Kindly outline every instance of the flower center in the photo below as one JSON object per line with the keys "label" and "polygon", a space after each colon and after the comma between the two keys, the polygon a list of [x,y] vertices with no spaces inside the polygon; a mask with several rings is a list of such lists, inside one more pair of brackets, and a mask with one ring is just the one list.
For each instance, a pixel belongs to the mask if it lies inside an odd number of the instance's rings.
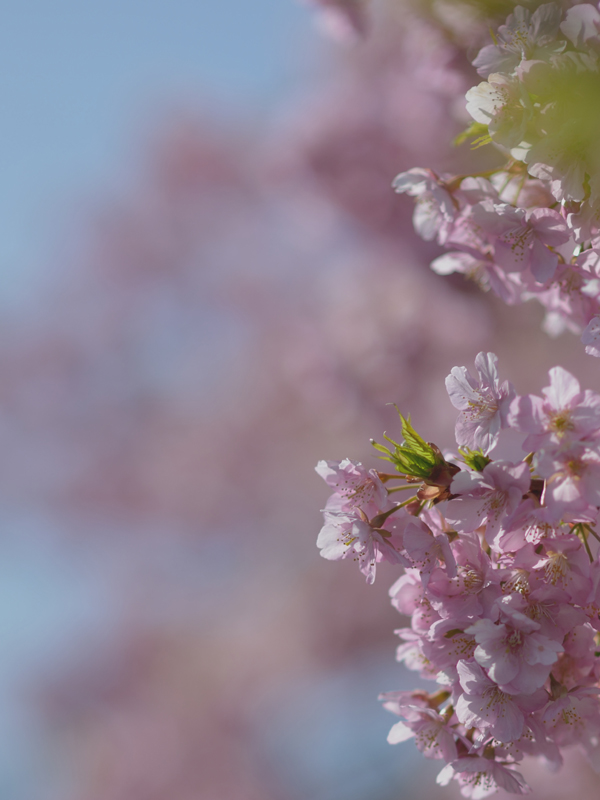
{"label": "flower center", "polygon": [[562,410],[550,416],[550,429],[559,435],[563,435],[569,431],[573,431],[575,427],[570,410]]}

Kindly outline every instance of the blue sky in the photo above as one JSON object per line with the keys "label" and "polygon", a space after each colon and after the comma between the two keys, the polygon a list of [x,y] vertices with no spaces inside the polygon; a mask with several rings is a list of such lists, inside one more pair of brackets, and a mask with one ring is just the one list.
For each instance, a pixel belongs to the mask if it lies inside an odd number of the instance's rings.
{"label": "blue sky", "polygon": [[[81,216],[73,217],[79,207],[107,195],[114,196],[140,164],[136,160],[162,110],[174,106],[225,111],[253,116],[278,104],[300,80],[309,55],[318,45],[309,11],[294,0],[103,0],[99,3],[76,0],[3,0],[0,33],[1,178],[0,183],[0,309],[7,313],[15,301],[25,297],[42,281],[51,280],[52,267],[66,240],[76,235]],[[64,551],[54,552],[56,541],[46,519],[12,518],[4,508],[3,562],[0,571],[0,622],[6,654],[0,669],[0,697],[5,711],[0,728],[0,796],[28,800],[35,796],[40,760],[32,759],[37,727],[23,712],[21,684],[76,642],[81,629],[100,626],[98,597],[105,591],[96,579],[102,570],[79,562]]]}
{"label": "blue sky", "polygon": [[21,0],[11,3],[4,1],[0,34],[0,93],[2,157],[0,188],[0,266],[4,298],[26,291],[68,231],[69,215],[83,198],[92,198],[108,187],[115,187],[134,159],[141,136],[158,117],[160,110],[176,104],[199,108],[208,105],[252,113],[276,103],[298,81],[305,58],[316,42],[309,10],[296,0],[103,0],[100,4],[78,0]]}

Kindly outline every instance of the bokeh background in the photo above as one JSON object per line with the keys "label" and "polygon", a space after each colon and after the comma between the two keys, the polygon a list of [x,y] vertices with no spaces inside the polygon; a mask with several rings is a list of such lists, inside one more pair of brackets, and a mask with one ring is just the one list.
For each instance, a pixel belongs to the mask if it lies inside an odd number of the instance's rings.
{"label": "bokeh background", "polygon": [[[351,563],[325,563],[314,546],[327,489],[312,470],[318,459],[351,457],[376,466],[367,441],[397,427],[396,402],[430,441],[450,447],[455,416],[443,382],[452,365],[470,365],[481,348],[499,353],[502,372],[523,392],[539,390],[548,367],[562,362],[590,388],[600,388],[596,363],[585,358],[575,337],[545,338],[538,307],[505,308],[461,278],[436,278],[426,266],[438,251],[412,234],[410,201],[390,192],[393,175],[414,165],[456,170],[493,155],[452,150],[449,143],[465,124],[463,93],[476,80],[467,56],[484,32],[451,4],[378,0],[367,40],[324,36],[317,9],[289,0],[42,2],[4,3],[0,33],[0,98],[2,111],[0,353],[0,500],[2,507],[0,575],[0,798],[19,800],[374,800],[455,796],[434,786],[435,770],[409,744],[391,748],[384,740],[393,721],[377,704],[377,693],[416,684],[394,661],[394,628],[403,624],[386,599],[394,571],[382,569],[371,588]],[[539,798],[591,791],[595,779],[577,757],[561,777],[538,775]]]}

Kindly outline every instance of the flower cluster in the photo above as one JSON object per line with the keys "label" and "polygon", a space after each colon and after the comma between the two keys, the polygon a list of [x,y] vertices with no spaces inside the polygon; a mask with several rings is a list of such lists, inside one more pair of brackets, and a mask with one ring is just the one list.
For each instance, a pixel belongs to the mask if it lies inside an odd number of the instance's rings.
{"label": "flower cluster", "polygon": [[[477,375],[456,366],[445,381],[450,399],[459,412],[456,428],[458,454],[442,453],[435,445],[425,442],[401,414],[403,442],[372,443],[395,470],[387,473],[351,461],[319,462],[316,470],[333,490],[324,510],[325,522],[317,540],[323,557],[333,560],[353,558],[370,584],[375,580],[377,563],[387,561],[404,569],[390,590],[392,605],[410,620],[410,627],[400,628],[397,659],[424,679],[437,682],[435,691],[396,691],[381,695],[385,708],[399,717],[387,740],[393,744],[413,738],[424,756],[445,762],[437,781],[443,785],[456,779],[464,796],[479,800],[499,788],[522,795],[530,790],[515,766],[527,755],[540,756],[551,768],[560,766],[564,747],[582,747],[593,765],[600,767],[600,560],[596,525],[600,508],[600,394],[582,390],[577,380],[560,366],[549,370],[549,384],[540,395],[518,395],[511,383],[499,381],[495,354],[481,352],[476,359]],[[501,448],[505,453],[510,439],[522,450],[510,460],[494,456]],[[406,490],[409,498],[395,502]]]}
{"label": "flower cluster", "polygon": [[492,143],[502,156],[502,165],[473,176],[438,174],[429,169],[415,168],[396,176],[395,190],[416,198],[414,221],[417,232],[426,240],[435,240],[448,250],[431,265],[437,274],[462,273],[511,304],[537,299],[546,308],[546,331],[555,335],[565,329],[579,333],[588,353],[600,357],[600,94],[600,10],[591,4],[574,4],[566,10],[557,3],[544,3],[533,12],[519,5],[494,35],[493,43],[483,47],[472,63],[484,80],[467,92],[467,109],[474,122],[459,140],[472,139],[475,147]]}

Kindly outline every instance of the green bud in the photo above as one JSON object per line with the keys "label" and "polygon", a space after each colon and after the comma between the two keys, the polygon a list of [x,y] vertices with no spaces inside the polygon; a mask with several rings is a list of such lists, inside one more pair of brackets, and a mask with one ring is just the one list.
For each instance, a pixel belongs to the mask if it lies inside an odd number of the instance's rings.
{"label": "green bud", "polygon": [[398,411],[402,425],[403,443],[399,444],[385,434],[384,438],[394,447],[391,449],[372,440],[372,445],[383,454],[382,458],[391,462],[399,473],[423,480],[428,478],[445,462],[438,449],[423,440],[411,425],[410,416],[406,419]]}
{"label": "green bud", "polygon": [[492,460],[488,457],[480,450],[471,450],[467,448],[459,448],[459,452],[467,466],[478,472],[482,472],[483,470]]}

